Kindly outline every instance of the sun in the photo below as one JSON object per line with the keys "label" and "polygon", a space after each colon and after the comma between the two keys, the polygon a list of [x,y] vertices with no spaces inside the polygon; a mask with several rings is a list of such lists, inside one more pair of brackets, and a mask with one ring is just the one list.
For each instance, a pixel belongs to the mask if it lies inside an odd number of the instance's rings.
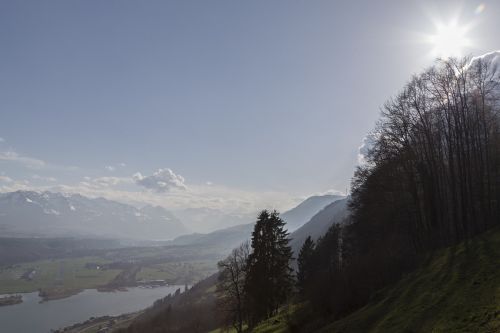
{"label": "sun", "polygon": [[453,21],[447,24],[441,23],[436,23],[436,33],[428,37],[428,42],[433,45],[432,55],[436,57],[442,58],[459,57],[463,55],[465,49],[471,46],[471,40],[466,36],[469,29],[467,25],[459,25],[457,21]]}

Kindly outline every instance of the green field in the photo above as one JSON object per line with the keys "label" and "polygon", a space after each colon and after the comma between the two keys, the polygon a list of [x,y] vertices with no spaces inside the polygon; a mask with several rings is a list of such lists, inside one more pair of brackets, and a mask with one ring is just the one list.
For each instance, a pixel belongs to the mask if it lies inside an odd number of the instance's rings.
{"label": "green field", "polygon": [[[403,278],[398,283],[379,292],[368,305],[346,317],[332,323],[324,328],[321,332],[430,332],[500,332],[500,230],[496,229],[479,236],[465,243],[442,250],[430,257],[422,264],[421,268]],[[301,315],[300,311],[287,315],[285,310],[283,313],[264,322],[255,329],[254,333],[277,332],[288,332],[288,322],[291,317],[293,322]]]}
{"label": "green field", "polygon": [[[77,290],[96,287],[105,284],[113,279],[121,270],[105,270],[89,269],[85,268],[85,264],[89,262],[98,263],[106,263],[102,259],[94,257],[77,258],[50,260],[45,260],[28,263],[24,263],[0,268],[0,294],[22,292],[32,292],[40,289],[47,290],[54,289]],[[32,280],[22,279],[23,274],[32,269],[37,270]]]}
{"label": "green field", "polygon": [[184,283],[192,284],[212,274],[216,271],[216,261],[190,261],[188,262],[178,262],[166,263],[151,265],[142,268],[136,276],[136,280],[152,280],[161,279],[166,281],[170,284],[186,284]]}
{"label": "green field", "polygon": [[[0,267],[0,294],[31,292],[41,290],[63,295],[68,292],[103,286],[112,281],[123,270],[119,269],[98,269],[85,267],[86,263],[103,264],[110,263],[110,261],[95,257],[80,257],[63,259],[43,260]],[[152,280],[161,279],[170,284],[193,284],[215,272],[216,268],[215,260],[205,261],[171,262],[145,265],[138,264],[141,268],[135,277],[136,280]],[[36,270],[32,280],[22,278],[23,274],[32,270]]]}

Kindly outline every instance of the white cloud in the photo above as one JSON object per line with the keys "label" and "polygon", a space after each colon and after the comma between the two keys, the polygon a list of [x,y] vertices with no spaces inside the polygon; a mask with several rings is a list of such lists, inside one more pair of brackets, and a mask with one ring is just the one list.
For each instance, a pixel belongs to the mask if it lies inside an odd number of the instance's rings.
{"label": "white cloud", "polygon": [[[11,181],[5,182],[8,184],[1,186],[0,184],[0,192],[11,192],[19,190],[37,190],[30,185],[29,181],[25,180],[21,181],[16,181],[11,179]],[[10,179],[9,177],[6,178]]]}
{"label": "white cloud", "polygon": [[35,169],[39,169],[47,165],[46,164],[43,160],[42,160],[34,158],[21,155],[13,151],[3,151],[5,152],[0,152],[0,161],[16,162],[24,165],[27,167]]}
{"label": "white cloud", "polygon": [[119,168],[123,168],[126,167],[126,164],[122,162],[120,163],[119,163],[115,165],[109,165],[105,166],[105,168],[106,170],[111,172],[115,171]]}
{"label": "white cloud", "polygon": [[8,183],[12,183],[13,181],[10,177],[2,175],[0,175],[0,181],[3,182]]}
{"label": "white cloud", "polygon": [[78,170],[78,167],[74,166],[60,165],[48,163],[43,160],[36,158],[20,154],[15,151],[11,149],[7,151],[0,151],[0,161],[19,164],[26,168],[38,170],[41,169],[47,169],[61,171],[74,171]]}
{"label": "white cloud", "polygon": [[92,179],[93,184],[94,183],[100,186],[109,187],[115,186],[121,184],[130,184],[133,182],[131,178],[125,177],[99,177],[97,178]]}
{"label": "white cloud", "polygon": [[154,173],[150,176],[143,176],[139,171],[133,175],[133,179],[135,183],[148,189],[153,190],[157,192],[167,192],[173,189],[187,189],[185,183],[185,179],[181,175],[175,174],[169,167],[164,169],[159,169]]}
{"label": "white cloud", "polygon": [[374,133],[370,133],[363,138],[361,146],[359,146],[358,151],[358,164],[361,165],[366,165],[368,162],[368,156],[375,143],[376,143],[377,137]]}
{"label": "white cloud", "polygon": [[213,182],[209,181],[208,182],[207,180],[206,185],[211,186],[213,185]]}
{"label": "white cloud", "polygon": [[319,194],[320,195],[332,195],[345,196],[346,194],[342,191],[334,189],[329,189],[331,190],[328,190]]}
{"label": "white cloud", "polygon": [[249,191],[218,185],[194,184],[180,191],[135,190],[127,185],[136,184],[136,179],[124,177],[105,177],[89,178],[72,184],[43,185],[31,184],[26,181],[15,181],[7,183],[0,183],[0,192],[10,192],[18,190],[49,191],[67,193],[76,193],[93,198],[101,197],[134,205],[139,207],[148,204],[161,206],[174,211],[188,208],[211,209],[222,211],[226,214],[244,215],[248,213],[252,216],[262,209],[277,209],[283,212],[297,204],[297,196],[286,192],[268,191]]}
{"label": "white cloud", "polygon": [[0,171],[0,192],[9,192],[19,190],[50,191],[68,193],[76,193],[93,198],[101,197],[138,206],[142,206],[146,204],[158,205],[174,211],[182,210],[187,208],[202,209],[212,209],[222,211],[226,214],[232,214],[241,215],[248,214],[252,216],[262,209],[277,209],[283,212],[296,204],[297,195],[284,192],[270,191],[253,191],[234,188],[208,182],[186,186],[184,178],[169,169],[160,169],[151,175],[143,175],[139,173],[128,177],[94,176],[90,175],[80,178],[73,183],[62,183],[50,182],[50,177],[46,177],[48,182],[41,182],[43,176],[30,174],[29,179],[38,180],[33,182],[12,180]]}
{"label": "white cloud", "polygon": [[5,141],[5,139],[1,137],[0,138],[0,143],[6,142]]}

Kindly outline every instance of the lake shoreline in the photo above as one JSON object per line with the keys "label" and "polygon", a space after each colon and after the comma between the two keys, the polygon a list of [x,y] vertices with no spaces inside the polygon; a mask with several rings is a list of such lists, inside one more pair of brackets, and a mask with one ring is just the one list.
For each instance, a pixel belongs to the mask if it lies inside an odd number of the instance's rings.
{"label": "lake shoreline", "polygon": [[[156,288],[140,287],[129,287],[126,291],[110,290],[105,292],[94,289],[85,289],[76,294],[73,290],[71,297],[68,292],[58,294],[59,298],[43,302],[38,292],[25,293],[21,295],[23,302],[17,305],[0,307],[0,320],[2,324],[1,333],[15,333],[22,332],[45,333],[56,329],[60,332],[79,332],[80,330],[69,330],[70,327],[77,324],[91,326],[90,331],[99,327],[103,328],[111,326],[116,329],[118,324],[129,325],[126,321],[139,314],[145,309],[153,305],[156,301],[176,292],[183,285],[171,285]],[[66,331],[62,331],[65,327]]]}
{"label": "lake shoreline", "polygon": [[57,289],[55,290],[40,290],[38,294],[39,297],[41,298],[40,303],[49,302],[49,301],[58,300],[70,297],[78,294],[84,291],[84,289]]}
{"label": "lake shoreline", "polygon": [[19,304],[23,302],[23,300],[22,295],[16,294],[18,295],[12,295],[1,297],[0,298],[0,307],[5,306],[9,306]]}
{"label": "lake shoreline", "polygon": [[67,333],[80,332],[84,330],[87,330],[96,326],[99,326],[98,329],[105,328],[109,330],[115,329],[121,327],[125,324],[134,320],[134,319],[145,311],[143,310],[136,312],[123,314],[115,316],[109,316],[91,317],[85,321],[81,322],[68,326],[58,329],[54,330],[54,333]]}

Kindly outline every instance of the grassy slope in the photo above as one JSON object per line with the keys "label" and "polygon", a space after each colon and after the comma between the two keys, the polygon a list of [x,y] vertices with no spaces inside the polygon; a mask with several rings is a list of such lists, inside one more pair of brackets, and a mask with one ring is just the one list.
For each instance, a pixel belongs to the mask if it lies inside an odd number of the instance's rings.
{"label": "grassy slope", "polygon": [[[416,271],[406,276],[395,285],[379,292],[369,304],[352,314],[325,327],[321,332],[500,332],[500,230],[497,228],[466,243],[439,251]],[[286,332],[284,319],[278,324],[272,319],[257,328],[256,332]]]}

